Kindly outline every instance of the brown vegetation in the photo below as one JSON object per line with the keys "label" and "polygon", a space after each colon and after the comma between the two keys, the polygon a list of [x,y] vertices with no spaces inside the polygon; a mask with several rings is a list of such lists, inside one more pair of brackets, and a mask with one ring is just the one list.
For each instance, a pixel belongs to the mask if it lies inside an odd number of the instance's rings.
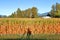
{"label": "brown vegetation", "polygon": [[48,19],[34,18],[33,19],[25,18],[21,19],[23,18],[18,19],[20,18],[13,18],[15,19],[9,18],[1,18],[0,21],[0,34],[24,34],[28,33],[28,27],[31,32],[31,34],[59,34],[60,32],[60,19],[56,18]]}

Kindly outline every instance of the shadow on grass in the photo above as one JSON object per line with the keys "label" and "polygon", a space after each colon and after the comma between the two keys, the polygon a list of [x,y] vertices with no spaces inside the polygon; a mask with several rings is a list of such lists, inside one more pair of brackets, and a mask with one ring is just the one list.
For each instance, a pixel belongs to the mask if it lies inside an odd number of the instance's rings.
{"label": "shadow on grass", "polygon": [[0,39],[1,40],[48,40],[46,39]]}
{"label": "shadow on grass", "polygon": [[14,34],[15,35],[11,34],[9,35],[8,33],[8,35],[4,35],[0,36],[0,40],[60,40],[60,34],[41,34],[29,35],[30,34],[26,35],[22,35],[18,34],[20,35]]}

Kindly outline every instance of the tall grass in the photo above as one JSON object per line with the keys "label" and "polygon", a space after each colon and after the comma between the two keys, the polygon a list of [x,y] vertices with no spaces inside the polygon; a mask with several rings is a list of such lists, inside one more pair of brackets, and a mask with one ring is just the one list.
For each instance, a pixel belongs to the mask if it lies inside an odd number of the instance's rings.
{"label": "tall grass", "polygon": [[[5,38],[12,39],[10,38],[16,39],[14,38],[19,39],[19,38],[22,39],[26,39],[30,38],[31,39],[36,39],[34,38],[39,39],[51,39],[56,40],[54,39],[59,39],[60,35],[60,19],[58,18],[52,18],[48,19],[36,18],[0,18],[0,38],[3,38],[1,39]],[[28,29],[27,31],[28,27],[29,29],[31,32],[31,33],[30,37],[27,36],[28,32],[27,34]]]}

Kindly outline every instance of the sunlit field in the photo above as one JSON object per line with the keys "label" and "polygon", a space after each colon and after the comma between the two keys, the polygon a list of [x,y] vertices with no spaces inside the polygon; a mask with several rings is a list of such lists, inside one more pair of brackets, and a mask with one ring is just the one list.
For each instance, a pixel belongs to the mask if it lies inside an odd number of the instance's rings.
{"label": "sunlit field", "polygon": [[[47,39],[55,40],[59,40],[60,38],[60,18],[50,18],[46,19],[40,18],[0,18],[0,38],[3,39],[29,39],[27,38],[34,39],[42,39],[49,40]],[[28,32],[28,28],[30,30],[31,34],[29,36],[26,34],[30,34]]]}

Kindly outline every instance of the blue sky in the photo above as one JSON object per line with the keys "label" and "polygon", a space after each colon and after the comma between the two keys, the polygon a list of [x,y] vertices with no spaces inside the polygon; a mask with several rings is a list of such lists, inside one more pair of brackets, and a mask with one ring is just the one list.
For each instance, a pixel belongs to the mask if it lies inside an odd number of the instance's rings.
{"label": "blue sky", "polygon": [[0,15],[9,15],[13,12],[17,10],[17,8],[21,8],[19,9],[24,10],[28,8],[32,8],[34,6],[38,8],[38,13],[42,13],[49,12],[51,10],[51,6],[57,2],[58,2],[59,4],[60,0],[0,0]]}

